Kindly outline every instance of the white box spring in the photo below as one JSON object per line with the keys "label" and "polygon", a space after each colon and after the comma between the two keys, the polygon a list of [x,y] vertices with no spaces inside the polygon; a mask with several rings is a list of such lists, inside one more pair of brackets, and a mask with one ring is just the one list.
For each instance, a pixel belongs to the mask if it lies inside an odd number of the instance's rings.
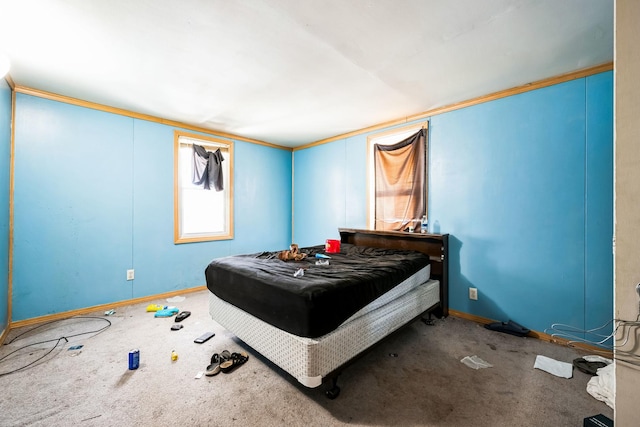
{"label": "white box spring", "polygon": [[321,385],[323,377],[330,373],[439,302],[440,288],[438,280],[429,280],[421,285],[405,284],[411,278],[394,288],[396,294],[386,293],[370,304],[374,309],[370,311],[365,308],[357,313],[332,332],[318,338],[308,338],[296,336],[277,328],[210,294],[210,314],[212,319],[231,332],[247,344],[297,379],[301,384],[312,388]]}

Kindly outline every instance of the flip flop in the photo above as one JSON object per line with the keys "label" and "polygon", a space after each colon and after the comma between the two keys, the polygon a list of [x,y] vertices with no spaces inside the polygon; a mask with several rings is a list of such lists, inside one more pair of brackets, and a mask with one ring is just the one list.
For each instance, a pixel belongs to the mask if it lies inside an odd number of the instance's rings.
{"label": "flip flop", "polygon": [[220,371],[220,366],[221,358],[219,354],[215,353],[212,356],[210,365],[207,366],[205,373],[206,376],[212,376],[217,375]]}
{"label": "flip flop", "polygon": [[178,313],[178,309],[174,307],[169,307],[169,308],[161,310],[155,312],[154,317],[170,317]]}
{"label": "flip flop", "polygon": [[530,330],[510,320],[507,322],[496,322],[484,325],[486,329],[488,329],[513,335],[516,336],[523,337],[529,334]]}
{"label": "flip flop", "polygon": [[190,316],[191,312],[189,311],[182,311],[176,316],[175,321],[176,322],[180,322]]}
{"label": "flip flop", "polygon": [[149,312],[156,312],[160,310],[162,310],[167,307],[162,305],[156,304],[151,304],[147,306],[146,311]]}
{"label": "flip flop", "polygon": [[589,362],[583,358],[577,358],[573,360],[573,366],[582,372],[593,376],[597,375],[597,370],[607,366],[607,363],[597,361],[593,362]]}
{"label": "flip flop", "polygon": [[231,359],[231,353],[227,350],[223,350],[220,354],[221,362],[227,361],[227,360]]}
{"label": "flip flop", "polygon": [[224,373],[229,373],[246,362],[249,358],[248,354],[244,352],[239,353],[233,352],[229,360],[225,361],[220,364],[220,370]]}

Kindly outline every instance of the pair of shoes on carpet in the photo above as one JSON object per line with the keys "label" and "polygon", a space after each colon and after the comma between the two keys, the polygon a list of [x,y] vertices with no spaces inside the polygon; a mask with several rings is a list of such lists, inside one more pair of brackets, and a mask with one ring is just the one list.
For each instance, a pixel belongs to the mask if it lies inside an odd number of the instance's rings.
{"label": "pair of shoes on carpet", "polygon": [[227,350],[225,350],[219,354],[215,353],[213,354],[210,365],[206,369],[205,375],[210,376],[216,375],[220,372],[229,373],[246,362],[250,358],[246,352],[236,353],[238,352],[231,353]]}

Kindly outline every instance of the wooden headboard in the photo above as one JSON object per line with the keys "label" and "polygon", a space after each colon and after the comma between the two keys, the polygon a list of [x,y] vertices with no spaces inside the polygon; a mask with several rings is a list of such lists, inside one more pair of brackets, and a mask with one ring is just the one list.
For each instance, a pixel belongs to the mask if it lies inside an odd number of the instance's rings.
{"label": "wooden headboard", "polygon": [[448,234],[428,234],[401,232],[367,230],[361,229],[339,228],[342,243],[347,243],[362,246],[396,249],[413,250],[427,254],[431,261],[431,277],[440,281],[440,306],[435,315],[441,317],[448,317]]}

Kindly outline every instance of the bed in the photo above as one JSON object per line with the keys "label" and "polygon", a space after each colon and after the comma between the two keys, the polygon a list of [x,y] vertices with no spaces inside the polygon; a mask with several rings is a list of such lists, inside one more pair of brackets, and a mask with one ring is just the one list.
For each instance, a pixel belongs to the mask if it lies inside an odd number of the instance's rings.
{"label": "bed", "polygon": [[[318,387],[327,379],[332,379],[332,386],[326,393],[331,399],[338,396],[337,377],[342,369],[375,344],[408,323],[426,316],[446,317],[448,313],[448,235],[374,231],[340,228],[340,253],[326,253],[324,245],[300,248],[307,258],[299,261],[281,261],[275,252],[265,252],[214,259],[205,269],[211,318],[297,380],[301,384],[310,388]],[[329,265],[317,265],[317,254],[330,256]]]}

